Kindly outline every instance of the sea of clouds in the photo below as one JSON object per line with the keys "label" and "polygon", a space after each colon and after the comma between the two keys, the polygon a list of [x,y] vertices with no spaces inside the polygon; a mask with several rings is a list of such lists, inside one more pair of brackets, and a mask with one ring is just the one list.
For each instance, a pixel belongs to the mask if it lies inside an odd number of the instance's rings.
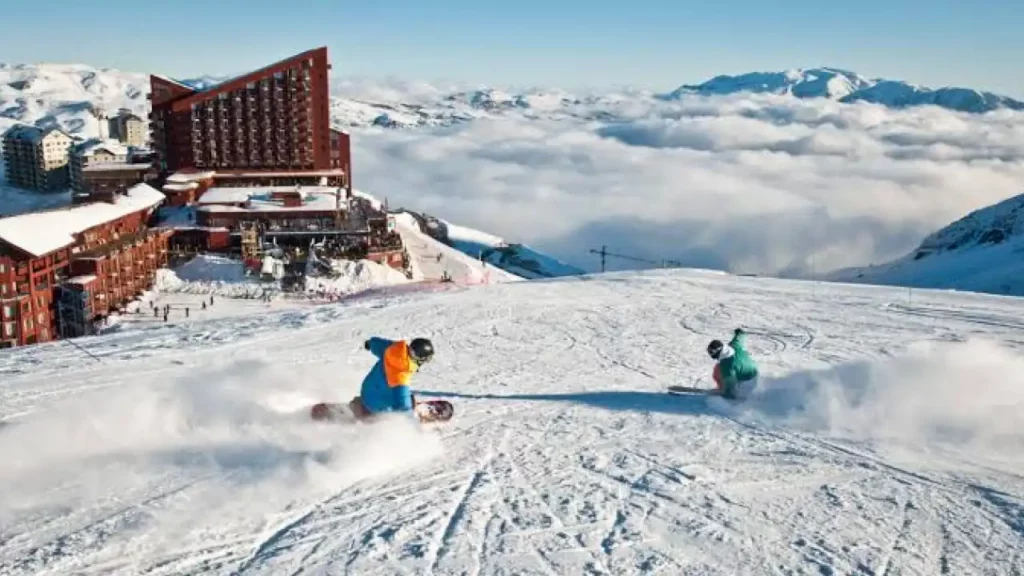
{"label": "sea of clouds", "polygon": [[[843,267],[879,263],[907,254],[929,233],[977,209],[1024,192],[1024,114],[1004,111],[974,116],[931,107],[898,110],[865,103],[851,104],[768,95],[742,94],[666,102],[651,98],[622,97],[596,100],[594,114],[580,118],[508,113],[442,128],[400,130],[372,129],[353,131],[355,186],[390,202],[521,242],[591,271],[599,262],[588,250],[604,245],[619,253],[741,273],[813,275]],[[420,102],[435,99],[441,91],[421,83],[398,83],[372,90],[363,85],[337,86],[341,94]],[[636,262],[610,260],[609,268],[636,267]]]}

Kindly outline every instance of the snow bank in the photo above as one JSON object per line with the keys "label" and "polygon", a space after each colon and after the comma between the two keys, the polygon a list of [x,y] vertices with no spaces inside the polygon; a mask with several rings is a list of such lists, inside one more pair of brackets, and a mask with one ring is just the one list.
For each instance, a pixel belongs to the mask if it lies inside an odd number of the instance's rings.
{"label": "snow bank", "polygon": [[344,295],[370,289],[407,283],[409,279],[402,272],[391,267],[368,260],[351,261],[347,260],[333,260],[331,264],[332,269],[337,273],[338,277],[308,276],[304,279],[307,292],[322,291],[331,294]]}
{"label": "snow bank", "polygon": [[246,277],[244,265],[240,261],[230,258],[212,255],[200,255],[173,270],[163,269],[157,271],[154,287],[157,291],[168,293],[213,294],[223,297],[240,298],[259,298],[266,290],[276,288],[276,284],[271,288],[254,277]]}
{"label": "snow bank", "polygon": [[449,239],[456,241],[460,241],[478,244],[484,246],[494,247],[506,245],[506,242],[500,237],[480,231],[462,226],[456,225],[446,221],[447,230]]}
{"label": "snow bank", "polygon": [[800,372],[777,378],[762,378],[762,383],[742,409],[782,421],[788,425],[857,440],[889,440],[920,445],[935,443],[964,446],[979,451],[1019,454],[1024,447],[1024,357],[987,341],[973,340],[965,342],[917,344],[905,355],[882,360],[853,362],[825,370]]}
{"label": "snow bank", "polygon": [[[178,510],[145,519],[148,530],[159,524],[160,532],[151,534],[172,544],[196,528],[194,515],[216,510],[222,520],[262,524],[264,515],[287,506],[297,492],[306,495],[330,494],[361,480],[402,471],[438,457],[442,449],[438,435],[399,415],[371,426],[317,423],[308,418],[308,407],[317,400],[340,400],[296,379],[295,371],[254,359],[242,359],[185,373],[82,394],[4,428],[0,438],[0,494],[0,526],[25,512],[104,505],[112,494],[130,496],[140,483],[159,480],[171,493],[183,474],[211,484],[208,490],[191,491],[192,511]],[[312,367],[303,380],[327,383],[339,380],[333,369]],[[255,532],[262,527],[258,524],[248,527]]]}

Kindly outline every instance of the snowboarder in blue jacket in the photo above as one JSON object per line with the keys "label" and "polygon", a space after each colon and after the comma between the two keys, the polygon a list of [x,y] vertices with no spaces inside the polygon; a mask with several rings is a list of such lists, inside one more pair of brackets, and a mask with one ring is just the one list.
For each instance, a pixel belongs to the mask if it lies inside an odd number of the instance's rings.
{"label": "snowboarder in blue jacket", "polygon": [[415,401],[409,385],[413,374],[433,358],[434,349],[430,340],[423,338],[416,338],[408,342],[403,340],[395,341],[378,337],[373,337],[364,342],[364,348],[376,356],[378,360],[364,378],[361,387],[360,396],[353,400],[353,407],[361,417],[384,412],[409,412],[415,409]]}
{"label": "snowboarder in blue jacket", "polygon": [[707,348],[708,355],[717,362],[713,372],[713,376],[719,394],[730,399],[744,398],[756,387],[759,374],[757,365],[745,347],[746,333],[740,328],[736,328],[732,339],[727,346],[717,339],[710,342]]}

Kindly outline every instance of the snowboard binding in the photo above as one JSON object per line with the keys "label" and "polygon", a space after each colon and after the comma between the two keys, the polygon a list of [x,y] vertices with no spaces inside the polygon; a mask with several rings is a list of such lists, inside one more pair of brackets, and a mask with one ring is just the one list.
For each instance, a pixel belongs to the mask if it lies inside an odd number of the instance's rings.
{"label": "snowboard binding", "polygon": [[454,407],[450,402],[443,400],[431,400],[423,402],[416,402],[414,409],[421,422],[427,423],[448,421],[454,416]]}

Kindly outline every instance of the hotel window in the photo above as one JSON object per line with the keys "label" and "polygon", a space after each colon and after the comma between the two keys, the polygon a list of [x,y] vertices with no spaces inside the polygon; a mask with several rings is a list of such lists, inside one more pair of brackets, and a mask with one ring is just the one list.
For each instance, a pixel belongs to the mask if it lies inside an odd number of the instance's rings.
{"label": "hotel window", "polygon": [[15,333],[15,322],[5,322],[4,327],[5,337],[14,337]]}

